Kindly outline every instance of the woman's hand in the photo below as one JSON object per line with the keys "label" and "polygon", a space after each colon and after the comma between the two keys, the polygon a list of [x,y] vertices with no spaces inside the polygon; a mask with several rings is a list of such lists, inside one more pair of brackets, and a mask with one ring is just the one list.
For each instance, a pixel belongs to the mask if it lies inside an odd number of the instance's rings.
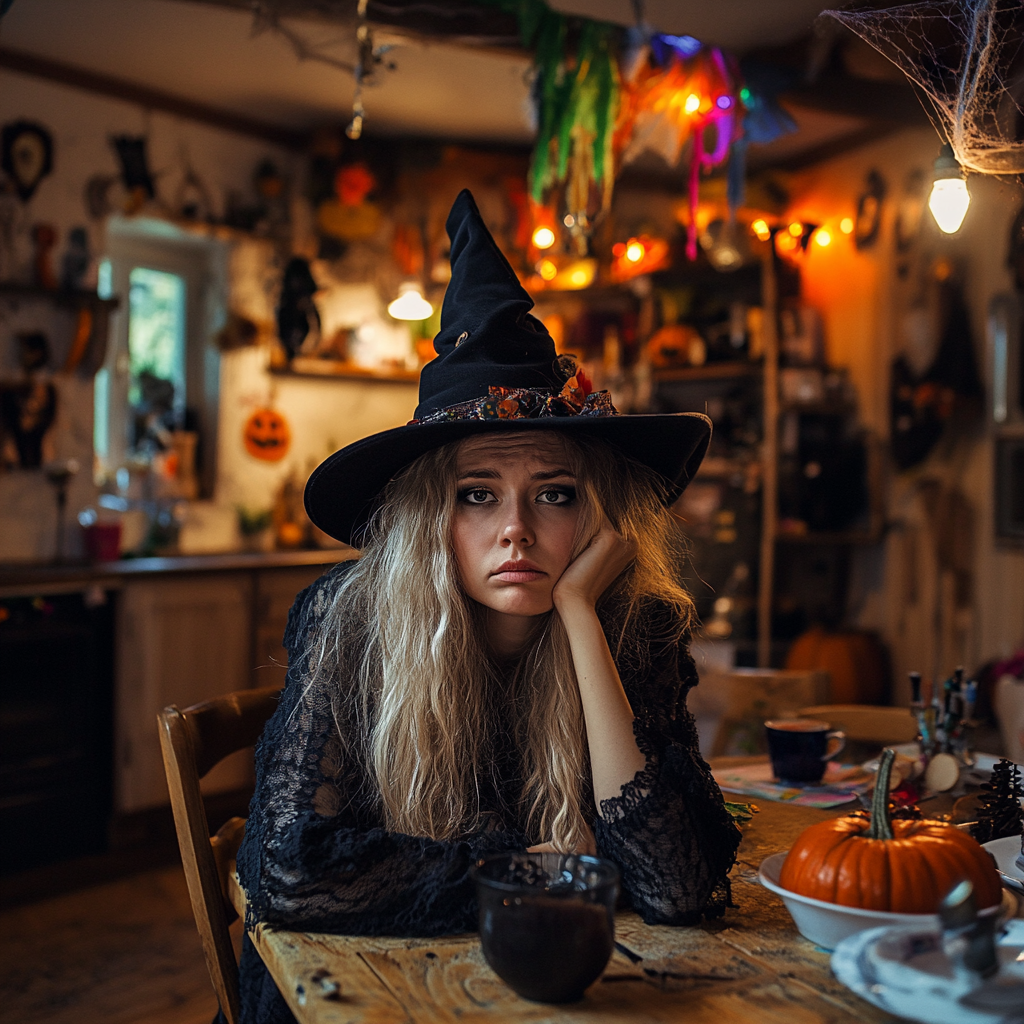
{"label": "woman's hand", "polygon": [[569,606],[575,604],[593,608],[606,590],[633,560],[636,554],[636,544],[617,533],[605,515],[600,529],[585,549],[571,562],[555,585],[552,596],[555,607],[561,612]]}
{"label": "woman's hand", "polygon": [[[597,852],[596,843],[592,831],[587,827],[587,834],[572,852],[578,855],[585,854],[596,856]],[[527,849],[527,853],[558,853],[563,851],[558,851],[550,841],[532,846]]]}

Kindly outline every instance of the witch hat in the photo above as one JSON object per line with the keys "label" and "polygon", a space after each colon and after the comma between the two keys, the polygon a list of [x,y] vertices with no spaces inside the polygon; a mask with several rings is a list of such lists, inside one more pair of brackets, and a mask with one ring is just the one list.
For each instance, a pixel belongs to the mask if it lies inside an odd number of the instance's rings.
{"label": "witch hat", "polygon": [[451,241],[452,276],[443,302],[440,331],[433,341],[437,357],[425,365],[420,376],[419,403],[411,423],[363,438],[334,453],[312,473],[306,486],[305,503],[310,520],[331,537],[355,544],[388,482],[421,455],[441,445],[489,431],[567,430],[609,442],[665,478],[667,501],[675,500],[695,474],[710,442],[711,420],[699,413],[619,415],[606,392],[585,393],[576,378],[572,358],[558,356],[546,327],[529,313],[534,305],[485,225],[470,191],[460,192],[445,224]]}

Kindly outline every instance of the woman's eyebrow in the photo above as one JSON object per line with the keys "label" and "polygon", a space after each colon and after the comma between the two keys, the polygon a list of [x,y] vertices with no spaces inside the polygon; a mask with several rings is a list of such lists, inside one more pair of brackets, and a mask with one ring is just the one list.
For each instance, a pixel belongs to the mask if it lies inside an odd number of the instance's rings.
{"label": "woman's eyebrow", "polygon": [[536,480],[548,480],[563,477],[575,478],[575,474],[567,469],[554,469],[556,470],[542,471],[538,472],[531,475],[531,479]]}
{"label": "woman's eyebrow", "polygon": [[491,469],[480,469],[468,470],[458,475],[458,480],[464,480],[472,478],[495,479],[500,479],[500,474],[497,470]]}

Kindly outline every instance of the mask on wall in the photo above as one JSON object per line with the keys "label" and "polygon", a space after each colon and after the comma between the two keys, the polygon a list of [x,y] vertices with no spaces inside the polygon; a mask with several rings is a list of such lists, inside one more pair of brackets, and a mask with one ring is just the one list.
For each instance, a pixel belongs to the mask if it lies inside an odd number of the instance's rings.
{"label": "mask on wall", "polygon": [[39,124],[22,120],[5,125],[0,133],[0,165],[13,182],[19,198],[25,203],[31,198],[42,179],[51,173],[53,164],[53,143],[51,134]]}

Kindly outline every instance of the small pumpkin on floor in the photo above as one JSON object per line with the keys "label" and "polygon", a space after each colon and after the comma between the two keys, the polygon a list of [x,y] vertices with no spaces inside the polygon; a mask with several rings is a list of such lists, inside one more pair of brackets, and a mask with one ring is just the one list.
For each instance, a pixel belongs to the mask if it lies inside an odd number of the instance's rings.
{"label": "small pumpkin on floor", "polygon": [[992,858],[970,835],[946,823],[929,819],[893,821],[889,810],[889,780],[896,753],[887,748],[881,759],[869,819],[854,814],[821,822],[805,829],[789,852],[782,867],[778,884],[794,893],[827,902],[870,910],[912,914],[934,914],[944,896],[958,883],[968,878],[973,884],[979,910],[1001,902],[1001,884]]}

